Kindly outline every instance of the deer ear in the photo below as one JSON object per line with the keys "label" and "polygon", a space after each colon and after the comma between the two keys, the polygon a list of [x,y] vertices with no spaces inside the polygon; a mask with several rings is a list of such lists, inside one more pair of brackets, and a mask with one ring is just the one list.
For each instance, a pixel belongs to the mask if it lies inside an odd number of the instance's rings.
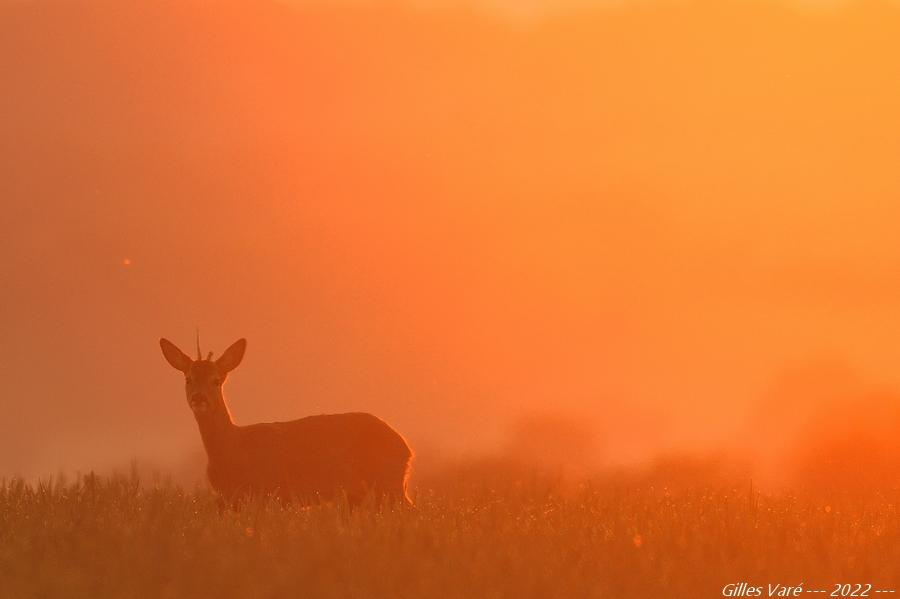
{"label": "deer ear", "polygon": [[164,338],[160,338],[160,346],[164,356],[168,363],[174,368],[185,373],[187,373],[192,363],[191,359],[172,343]]}
{"label": "deer ear", "polygon": [[228,348],[216,361],[216,366],[220,373],[224,375],[237,367],[242,361],[246,348],[247,340],[242,338],[237,341]]}

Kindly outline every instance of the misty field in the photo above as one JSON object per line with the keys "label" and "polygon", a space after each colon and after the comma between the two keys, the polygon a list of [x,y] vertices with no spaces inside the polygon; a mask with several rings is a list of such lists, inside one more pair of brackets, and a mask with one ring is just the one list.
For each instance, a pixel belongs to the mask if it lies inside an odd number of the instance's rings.
{"label": "misty field", "polygon": [[463,481],[414,490],[415,511],[323,505],[305,509],[262,500],[249,503],[240,510],[220,512],[214,496],[202,489],[186,490],[172,484],[140,482],[135,475],[30,485],[13,479],[0,486],[0,595],[5,598],[208,597],[617,597],[717,597],[728,582],[787,583],[831,591],[835,583],[872,583],[875,589],[896,589],[900,583],[900,528],[896,495],[765,494],[747,488],[688,486],[677,489],[631,481],[597,481],[563,488],[540,479],[492,485],[485,481]]}

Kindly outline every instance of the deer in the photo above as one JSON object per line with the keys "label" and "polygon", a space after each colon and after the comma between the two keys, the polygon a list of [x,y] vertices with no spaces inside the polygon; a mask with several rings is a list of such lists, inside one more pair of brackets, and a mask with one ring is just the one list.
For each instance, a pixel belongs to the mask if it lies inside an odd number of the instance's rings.
{"label": "deer", "polygon": [[335,502],[344,498],[352,508],[373,495],[379,503],[386,499],[410,508],[413,504],[407,493],[412,451],[403,437],[384,421],[371,414],[363,412],[315,415],[284,422],[259,423],[241,426],[234,422],[224,396],[223,387],[229,375],[242,362],[247,346],[246,339],[239,339],[213,361],[211,351],[204,360],[201,353],[198,332],[196,361],[165,338],[160,339],[161,352],[170,366],[184,374],[187,403],[196,421],[208,460],[207,475],[210,483],[221,499],[236,505],[241,499],[251,496],[275,496],[286,501],[299,501],[306,505]]}

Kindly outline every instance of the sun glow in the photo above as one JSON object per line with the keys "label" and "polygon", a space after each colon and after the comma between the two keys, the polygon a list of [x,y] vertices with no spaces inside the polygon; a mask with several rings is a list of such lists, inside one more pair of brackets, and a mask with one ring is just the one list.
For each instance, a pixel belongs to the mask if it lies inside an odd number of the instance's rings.
{"label": "sun glow", "polygon": [[[10,311],[30,315],[37,324],[19,330],[26,338],[51,338],[75,355],[92,355],[96,340],[123,335],[132,350],[97,361],[98,373],[138,352],[144,339],[190,332],[199,322],[216,346],[247,335],[257,357],[235,383],[235,419],[248,421],[370,406],[435,451],[511,451],[537,455],[519,431],[541,419],[540,439],[583,439],[585,464],[638,461],[662,451],[722,447],[759,424],[751,418],[795,368],[816,373],[785,399],[793,408],[783,444],[820,433],[796,430],[824,395],[814,381],[853,372],[845,398],[828,404],[829,415],[877,387],[889,390],[872,404],[889,420],[900,378],[895,369],[897,261],[894,157],[900,154],[900,92],[895,5],[862,3],[814,14],[783,3],[587,3],[548,12],[525,26],[451,3],[415,8],[402,4],[315,3],[250,5],[238,1],[211,12],[201,4],[84,13],[60,6],[55,21],[27,3],[6,5],[5,56],[32,56],[27,67],[8,62],[6,140],[4,192],[13,202],[10,236]],[[141,421],[125,405],[99,398],[125,394],[129,377],[112,374],[120,391],[111,394],[92,376],[92,408],[44,423],[63,436],[73,421],[101,428],[125,418],[121,443],[165,437],[174,415],[149,413]],[[117,262],[135,276],[111,277],[101,269],[111,247],[130,248]],[[23,455],[31,437],[24,432],[6,439],[5,456]],[[82,379],[72,371],[41,391],[52,398]],[[50,253],[71,257],[37,271],[29,266]],[[10,351],[3,362],[26,372],[33,363]],[[41,108],[65,96],[66,112]],[[854,422],[854,436],[873,423]],[[809,461],[795,446],[792,460]]]}

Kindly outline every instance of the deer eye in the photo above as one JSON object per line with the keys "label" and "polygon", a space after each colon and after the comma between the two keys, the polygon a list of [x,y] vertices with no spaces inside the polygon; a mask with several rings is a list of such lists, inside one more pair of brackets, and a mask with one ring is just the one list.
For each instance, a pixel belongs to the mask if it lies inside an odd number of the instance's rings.
{"label": "deer eye", "polygon": [[192,382],[192,378],[190,377],[186,377],[185,380],[186,383],[189,384]]}

